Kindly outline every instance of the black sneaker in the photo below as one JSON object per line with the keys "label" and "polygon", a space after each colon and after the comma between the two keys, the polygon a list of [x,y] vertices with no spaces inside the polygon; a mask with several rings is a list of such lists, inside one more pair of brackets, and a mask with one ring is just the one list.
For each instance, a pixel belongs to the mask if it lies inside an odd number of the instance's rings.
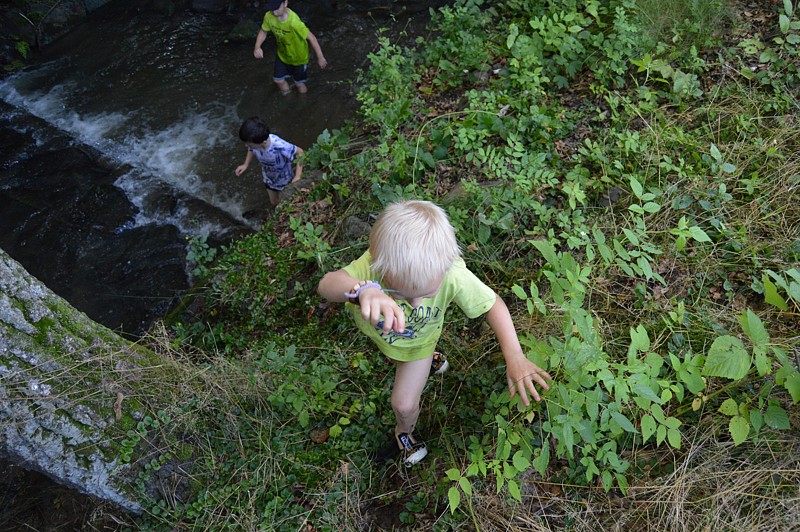
{"label": "black sneaker", "polygon": [[403,448],[401,460],[406,467],[410,467],[418,463],[427,456],[428,452],[423,442],[413,442],[409,434],[407,433],[403,433],[397,436],[397,437]]}
{"label": "black sneaker", "polygon": [[396,438],[392,438],[385,446],[378,450],[373,454],[372,459],[376,464],[383,464],[394,460],[400,453]]}
{"label": "black sneaker", "polygon": [[429,376],[436,375],[440,375],[446,372],[449,368],[449,364],[444,354],[434,351]]}

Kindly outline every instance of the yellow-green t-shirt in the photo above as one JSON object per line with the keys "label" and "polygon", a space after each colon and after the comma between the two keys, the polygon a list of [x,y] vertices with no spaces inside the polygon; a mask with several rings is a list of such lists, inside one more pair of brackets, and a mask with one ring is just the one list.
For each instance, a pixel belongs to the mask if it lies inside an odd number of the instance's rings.
{"label": "yellow-green t-shirt", "polygon": [[[484,314],[490,310],[496,301],[496,293],[476,277],[466,266],[462,258],[457,258],[445,276],[439,291],[433,298],[424,298],[420,307],[414,309],[405,301],[396,301],[405,314],[405,329],[403,333],[390,332],[383,334],[381,321],[376,329],[368,320],[363,320],[359,307],[350,303],[346,304],[356,324],[361,331],[374,341],[383,354],[392,359],[400,361],[413,361],[431,356],[441,335],[447,308],[451,302],[455,302],[468,318],[475,318]],[[356,279],[383,282],[371,268],[371,254],[367,252],[344,268],[347,273]]]}
{"label": "yellow-green t-shirt", "polygon": [[285,64],[295,66],[308,64],[309,54],[309,47],[307,39],[309,30],[296,13],[287,8],[288,16],[285,21],[281,21],[270,12],[265,13],[261,28],[264,32],[272,32],[275,36],[277,44],[277,55]]}

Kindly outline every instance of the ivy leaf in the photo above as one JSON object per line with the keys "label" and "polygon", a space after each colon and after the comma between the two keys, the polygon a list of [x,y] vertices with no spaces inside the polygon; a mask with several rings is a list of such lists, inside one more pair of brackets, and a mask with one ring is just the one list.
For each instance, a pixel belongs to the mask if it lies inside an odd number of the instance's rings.
{"label": "ivy leaf", "polygon": [[751,358],[739,339],[729,335],[725,335],[715,339],[710,349],[702,371],[702,375],[723,377],[734,380],[738,380],[746,376],[751,366]]}
{"label": "ivy leaf", "polygon": [[771,428],[777,430],[787,430],[790,428],[790,424],[788,416],[785,410],[781,407],[775,404],[770,404],[767,408],[764,417],[765,423]]}
{"label": "ivy leaf", "polygon": [[739,415],[732,417],[729,423],[729,430],[736,446],[737,446],[744,442],[749,434],[750,426],[745,418]]}

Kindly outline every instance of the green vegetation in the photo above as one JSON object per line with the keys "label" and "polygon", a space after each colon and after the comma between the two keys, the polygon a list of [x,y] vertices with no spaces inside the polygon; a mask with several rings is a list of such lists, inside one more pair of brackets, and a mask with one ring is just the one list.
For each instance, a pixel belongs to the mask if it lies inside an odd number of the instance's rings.
{"label": "green vegetation", "polygon": [[[789,0],[777,6],[702,1],[564,0],[462,0],[433,14],[432,34],[409,49],[381,35],[369,69],[359,76],[360,117],[342,130],[323,133],[307,158],[321,177],[307,194],[281,206],[277,216],[260,231],[213,254],[200,243],[193,249],[203,289],[193,318],[174,324],[173,349],[198,348],[196,369],[209,385],[169,421],[173,430],[204,435],[193,443],[191,498],[145,495],[151,514],[139,522],[143,528],[310,530],[400,528],[445,530],[602,529],[623,523],[625,529],[790,529],[800,525],[798,436],[800,271],[800,131],[797,125],[800,18]],[[403,196],[430,199],[446,207],[458,232],[467,263],[508,301],[527,354],[556,378],[543,403],[528,409],[508,397],[501,360],[483,324],[453,313],[440,346],[455,367],[442,379],[433,379],[424,395],[421,426],[433,455],[412,471],[372,464],[367,452],[384,445],[394,423],[388,397],[393,372],[336,306],[320,302],[314,290],[321,275],[357,257],[367,246],[363,238],[342,243],[342,221],[350,215],[366,221],[385,204]]]}

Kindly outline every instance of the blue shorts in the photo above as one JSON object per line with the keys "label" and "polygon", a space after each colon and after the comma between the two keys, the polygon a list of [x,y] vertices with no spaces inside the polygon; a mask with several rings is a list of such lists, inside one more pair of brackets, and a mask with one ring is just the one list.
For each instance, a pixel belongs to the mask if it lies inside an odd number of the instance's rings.
{"label": "blue shorts", "polygon": [[275,61],[273,75],[273,80],[276,81],[284,80],[290,77],[297,83],[306,83],[308,79],[307,70],[307,64],[299,65],[287,65],[276,56]]}

